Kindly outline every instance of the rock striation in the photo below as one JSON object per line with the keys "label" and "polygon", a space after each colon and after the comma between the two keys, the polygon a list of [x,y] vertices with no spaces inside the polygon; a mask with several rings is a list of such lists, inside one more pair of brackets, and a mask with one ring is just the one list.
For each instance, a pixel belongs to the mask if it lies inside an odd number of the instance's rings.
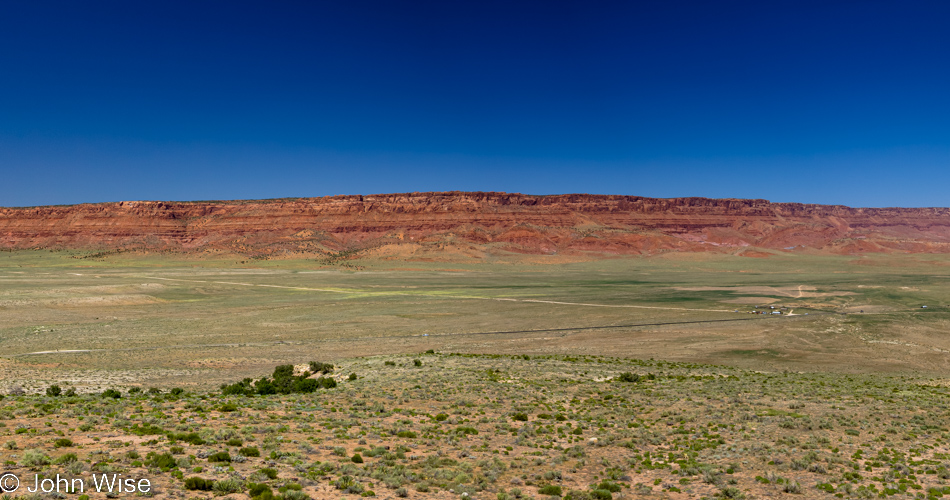
{"label": "rock striation", "polygon": [[251,201],[196,202],[139,201],[21,208],[0,208],[0,249],[44,248],[192,252],[225,251],[259,258],[313,254],[326,256],[365,255],[402,257],[422,249],[434,253],[460,253],[478,258],[499,251],[527,254],[647,254],[671,251],[708,251],[756,254],[768,250],[853,254],[873,252],[950,253],[950,208],[862,208],[735,199],[681,198],[659,199],[633,196],[573,194],[542,196],[492,192],[444,192],[341,196]]}

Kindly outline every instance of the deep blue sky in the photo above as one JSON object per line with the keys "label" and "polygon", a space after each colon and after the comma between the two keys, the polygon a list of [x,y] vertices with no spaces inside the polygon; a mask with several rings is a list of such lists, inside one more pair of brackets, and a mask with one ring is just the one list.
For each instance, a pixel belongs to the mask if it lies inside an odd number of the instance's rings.
{"label": "deep blue sky", "polygon": [[622,2],[412,1],[267,2],[16,0],[0,3],[0,207],[143,199],[180,200],[262,198],[443,190],[491,190],[539,194],[581,192],[667,197],[688,196],[753,198],[860,206],[950,206],[950,1],[626,1]]}

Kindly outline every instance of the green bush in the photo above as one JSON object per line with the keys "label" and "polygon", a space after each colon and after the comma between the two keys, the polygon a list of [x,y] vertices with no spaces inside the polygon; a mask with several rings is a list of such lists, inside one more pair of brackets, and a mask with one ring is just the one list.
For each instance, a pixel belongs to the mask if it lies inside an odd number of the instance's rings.
{"label": "green bush", "polygon": [[20,462],[20,466],[32,467],[41,466],[50,464],[50,457],[38,449],[31,449],[24,452]]}
{"label": "green bush", "polygon": [[198,434],[194,432],[188,433],[169,433],[168,436],[170,440],[181,441],[197,446],[202,445],[206,443]]}
{"label": "green bush", "polygon": [[184,485],[185,489],[188,490],[211,491],[214,485],[214,481],[205,479],[200,477],[190,477],[185,480]]}
{"label": "green bush", "polygon": [[359,453],[355,453],[351,458],[352,463],[364,463],[364,461],[362,457]]}
{"label": "green bush", "polygon": [[78,461],[78,456],[74,453],[68,453],[59,457],[52,462],[55,465],[64,465],[73,463]]}
{"label": "green bush", "polygon": [[46,394],[47,396],[56,397],[61,395],[62,391],[61,387],[55,384],[50,386],[46,389]]}
{"label": "green bush", "polygon": [[561,486],[557,485],[548,485],[541,487],[538,491],[539,494],[553,496],[562,496],[562,490]]}
{"label": "green bush", "polygon": [[74,443],[68,438],[59,438],[54,441],[54,446],[58,448],[65,447],[69,447],[73,446]]}
{"label": "green bush", "polygon": [[528,421],[528,417],[527,413],[519,412],[512,415],[512,420],[515,421]]}
{"label": "green bush", "polygon": [[158,426],[151,424],[147,423],[140,426],[137,422],[128,431],[134,434],[139,436],[150,435],[160,435],[165,433],[164,429]]}
{"label": "green bush", "polygon": [[618,381],[622,382],[635,383],[640,381],[641,377],[639,374],[635,374],[628,372],[624,372],[619,375]]}
{"label": "green bush", "polygon": [[228,478],[214,481],[212,489],[217,495],[225,495],[242,491],[244,486],[241,480],[233,478]]}
{"label": "green bush", "polygon": [[276,469],[270,468],[263,468],[258,471],[258,472],[272,480],[273,480],[277,479],[278,475],[278,471]]}
{"label": "green bush", "polygon": [[117,399],[121,398],[121,394],[118,390],[114,389],[106,389],[101,395],[102,397],[107,398]]}
{"label": "green bush", "polygon": [[222,451],[223,452],[218,452],[211,455],[207,458],[208,462],[231,462],[231,457],[228,452]]}
{"label": "green bush", "polygon": [[290,490],[283,493],[281,497],[282,500],[310,500],[310,497],[301,491],[297,490]]}
{"label": "green bush", "polygon": [[334,368],[333,364],[311,361],[309,365],[311,373],[329,373],[333,372]]}
{"label": "green bush", "polygon": [[273,498],[273,494],[272,490],[269,486],[265,484],[253,483],[248,483],[247,488],[247,494],[252,498],[258,498],[262,500]]}
{"label": "green bush", "polygon": [[619,484],[604,480],[601,483],[597,485],[596,489],[605,490],[613,493],[620,492],[622,488]]}
{"label": "green bush", "polygon": [[606,490],[594,489],[589,492],[592,499],[597,500],[612,500],[612,493]]}
{"label": "green bush", "polygon": [[239,454],[245,457],[260,457],[260,450],[256,447],[244,447],[239,450]]}
{"label": "green bush", "polygon": [[154,452],[151,452],[146,455],[145,465],[165,470],[173,469],[177,467],[177,460],[169,453],[158,454]]}

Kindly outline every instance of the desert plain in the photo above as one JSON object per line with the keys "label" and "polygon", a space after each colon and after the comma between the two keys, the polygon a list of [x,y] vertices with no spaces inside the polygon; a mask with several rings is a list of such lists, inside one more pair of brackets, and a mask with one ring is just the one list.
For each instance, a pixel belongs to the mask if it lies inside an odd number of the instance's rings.
{"label": "desert plain", "polygon": [[[0,455],[4,498],[236,498],[296,500],[334,498],[538,499],[689,498],[939,498],[950,493],[950,336],[950,220],[945,209],[865,209],[746,200],[672,199],[579,195],[545,197],[491,193],[412,193],[249,202],[133,202],[0,210]],[[110,491],[100,483],[119,480],[149,487]]]}
{"label": "desert plain", "polygon": [[[228,254],[206,257],[58,250],[18,250],[0,253],[0,379],[5,397],[0,402],[1,457],[7,470],[33,485],[36,477],[92,478],[105,473],[151,480],[150,497],[405,498],[760,498],[795,495],[811,498],[938,497],[950,491],[947,377],[950,259],[940,254],[799,255],[774,251],[764,258],[686,252],[590,260],[565,258],[553,265],[513,254],[490,263],[360,260],[358,266],[322,259],[237,260]],[[308,393],[263,395],[222,394],[221,385],[268,376],[279,365],[309,366],[310,362],[331,364],[335,386]],[[22,489],[12,495],[116,497],[130,493],[59,491],[30,493]]]}

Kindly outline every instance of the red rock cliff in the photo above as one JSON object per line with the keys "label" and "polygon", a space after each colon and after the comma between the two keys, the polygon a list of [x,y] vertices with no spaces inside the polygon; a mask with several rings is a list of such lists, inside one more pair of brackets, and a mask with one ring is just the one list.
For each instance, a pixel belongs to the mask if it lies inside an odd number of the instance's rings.
{"label": "red rock cliff", "polygon": [[496,250],[526,253],[582,253],[633,254],[673,250],[694,251],[736,251],[748,246],[775,249],[792,249],[842,253],[885,252],[950,252],[950,208],[855,208],[748,200],[692,198],[658,199],[631,196],[574,194],[543,196],[501,193],[448,192],[347,196],[283,200],[213,202],[127,202],[0,209],[0,248],[75,248],[191,251],[213,249],[255,255],[321,254],[343,250],[392,248],[425,245],[435,248],[465,248],[479,251]]}

